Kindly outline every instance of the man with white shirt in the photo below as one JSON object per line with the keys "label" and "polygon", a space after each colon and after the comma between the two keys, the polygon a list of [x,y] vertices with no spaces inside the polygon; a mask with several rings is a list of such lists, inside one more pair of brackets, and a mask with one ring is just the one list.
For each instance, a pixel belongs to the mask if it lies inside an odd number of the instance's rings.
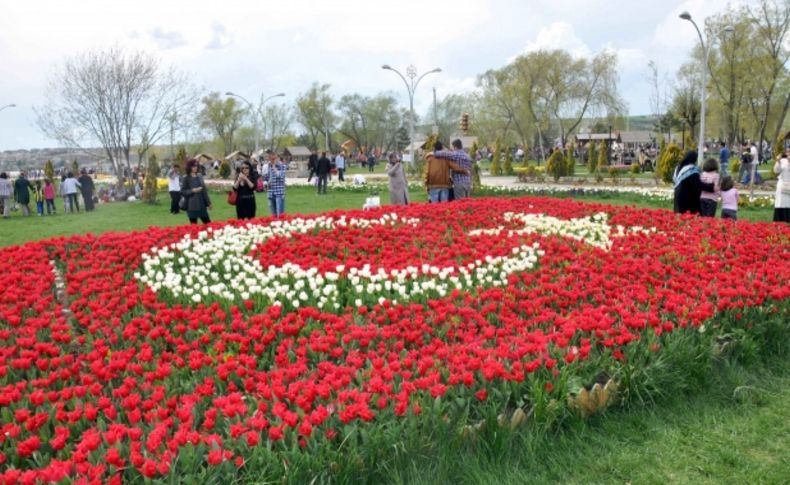
{"label": "man with white shirt", "polygon": [[344,180],[345,162],[345,158],[342,149],[337,155],[335,159],[335,166],[337,170],[338,174],[338,180],[342,182]]}

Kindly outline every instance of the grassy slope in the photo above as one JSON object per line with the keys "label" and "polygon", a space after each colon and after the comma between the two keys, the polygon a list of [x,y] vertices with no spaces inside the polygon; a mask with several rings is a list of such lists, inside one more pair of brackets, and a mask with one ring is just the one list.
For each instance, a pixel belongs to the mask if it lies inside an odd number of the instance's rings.
{"label": "grassy slope", "polygon": [[617,411],[589,420],[553,436],[538,438],[527,436],[501,454],[481,452],[442,457],[432,462],[415,464],[419,472],[409,467],[396,474],[395,481],[401,483],[495,483],[500,484],[557,483],[580,484],[651,484],[788,483],[790,475],[790,457],[787,453],[787,445],[790,441],[790,410],[786,404],[790,396],[789,365],[768,373],[764,369],[744,371],[693,396],[681,396],[648,408]]}

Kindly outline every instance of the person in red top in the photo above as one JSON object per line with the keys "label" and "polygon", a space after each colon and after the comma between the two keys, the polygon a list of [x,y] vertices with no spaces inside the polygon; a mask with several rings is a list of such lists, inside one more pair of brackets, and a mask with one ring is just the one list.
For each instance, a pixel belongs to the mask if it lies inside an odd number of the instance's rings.
{"label": "person in red top", "polygon": [[50,179],[46,179],[45,184],[43,190],[45,201],[47,213],[49,215],[56,213],[56,209],[54,201],[55,199],[55,189]]}

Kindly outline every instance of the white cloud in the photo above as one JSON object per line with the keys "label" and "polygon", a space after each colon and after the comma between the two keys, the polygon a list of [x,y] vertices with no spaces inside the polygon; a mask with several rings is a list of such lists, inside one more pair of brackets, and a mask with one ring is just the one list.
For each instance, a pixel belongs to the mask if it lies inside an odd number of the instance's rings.
{"label": "white cloud", "polygon": [[185,45],[186,41],[184,37],[180,32],[174,31],[165,31],[160,27],[156,27],[149,31],[149,35],[158,46],[161,49],[166,50],[176,48]]}
{"label": "white cloud", "polygon": [[[588,45],[575,34],[574,27],[565,21],[552,22],[549,26],[540,29],[534,40],[528,41],[523,49],[523,53],[528,53],[543,50],[563,49],[567,51],[574,57],[591,57],[592,51]],[[514,60],[514,56],[507,61],[510,62]]]}
{"label": "white cloud", "polygon": [[229,47],[233,42],[233,38],[232,34],[228,32],[224,25],[219,22],[215,21],[211,28],[212,34],[211,38],[204,48],[209,49],[223,49]]}

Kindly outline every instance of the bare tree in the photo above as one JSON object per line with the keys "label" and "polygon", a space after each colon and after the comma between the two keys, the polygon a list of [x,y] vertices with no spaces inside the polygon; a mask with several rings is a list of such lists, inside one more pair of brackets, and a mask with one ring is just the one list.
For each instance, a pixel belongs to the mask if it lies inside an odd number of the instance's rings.
{"label": "bare tree", "polygon": [[93,50],[66,60],[63,66],[52,75],[47,88],[47,102],[44,106],[35,108],[39,128],[47,135],[72,148],[83,149],[87,143],[99,143],[104,150],[116,174],[122,174],[125,167],[131,169],[130,152],[135,143],[144,146],[143,153],[167,132],[166,128],[174,110],[183,108],[188,98],[183,78],[170,69],[162,72],[158,59],[143,51],[129,52],[115,46],[105,50]]}
{"label": "bare tree", "polygon": [[285,104],[270,104],[264,108],[262,115],[262,132],[265,139],[269,141],[269,150],[278,151],[282,148],[281,146],[283,139],[288,132],[294,117],[292,109]]}

